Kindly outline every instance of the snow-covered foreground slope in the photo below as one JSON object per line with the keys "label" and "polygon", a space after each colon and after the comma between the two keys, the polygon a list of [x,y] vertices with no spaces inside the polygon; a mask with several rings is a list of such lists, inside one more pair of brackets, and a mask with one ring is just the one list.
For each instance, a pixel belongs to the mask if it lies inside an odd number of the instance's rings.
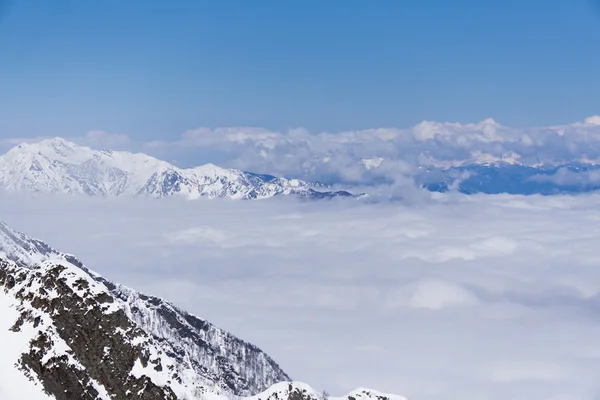
{"label": "snow-covered foreground slope", "polygon": [[15,334],[11,329],[19,318],[20,313],[15,306],[15,300],[11,294],[0,289],[0,341],[2,348],[0,359],[0,375],[3,377],[0,380],[0,399],[16,399],[47,400],[53,398],[43,392],[41,385],[37,379],[31,380],[20,370],[15,367],[15,362],[20,359],[21,355],[28,351],[30,343],[34,336],[34,329],[30,324],[23,328],[19,334]]}
{"label": "snow-covered foreground slope", "polygon": [[[322,396],[305,384],[290,381],[290,377],[268,356],[258,348],[160,299],[147,296],[108,281],[89,270],[73,256],[58,252],[42,242],[31,238],[0,222],[0,355],[0,396],[3,400],[32,399],[103,399],[237,399],[246,397],[250,400],[322,400]],[[345,396],[344,400],[403,400],[400,396],[387,395],[361,388]]]}
{"label": "snow-covered foreground slope", "polygon": [[278,195],[293,195],[301,197],[314,198],[350,196],[348,192],[334,192],[326,191],[324,185],[293,179],[278,178],[271,176],[248,173],[237,170],[221,168],[211,164],[204,165],[194,168],[183,169],[144,154],[104,150],[100,151],[72,143],[60,138],[55,138],[29,144],[24,143],[13,148],[0,158],[0,188],[12,192],[34,192],[79,194],[109,196],[142,195],[157,198],[178,195],[191,199],[202,197],[215,198],[250,199],[266,198]]}

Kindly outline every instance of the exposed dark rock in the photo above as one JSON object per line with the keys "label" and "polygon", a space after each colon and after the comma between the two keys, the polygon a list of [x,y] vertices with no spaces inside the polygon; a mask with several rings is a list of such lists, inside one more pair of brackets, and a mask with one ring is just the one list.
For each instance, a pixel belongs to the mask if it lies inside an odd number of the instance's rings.
{"label": "exposed dark rock", "polygon": [[[202,399],[207,393],[222,394],[222,399],[259,394],[251,400],[327,400],[327,396],[319,394],[304,384],[288,383],[291,379],[272,359],[258,348],[167,302],[112,283],[90,271],[75,257],[58,252],[42,242],[29,238],[0,222],[0,249],[8,260],[0,258],[0,291],[8,295],[19,314],[9,329],[16,335],[24,335],[29,344],[15,364],[23,374],[57,400],[96,400],[107,397],[116,400],[176,400],[178,394],[185,400]],[[364,391],[355,391],[347,400],[406,400],[398,396],[390,397]]]}
{"label": "exposed dark rock", "polygon": [[[44,274],[26,271],[0,260],[0,290],[14,289],[16,283],[24,283],[23,287],[15,294],[16,298],[49,316],[58,335],[69,347],[68,354],[55,357],[49,353],[55,344],[50,336],[42,330],[31,342],[29,352],[22,355],[19,367],[37,376],[47,393],[51,394],[58,400],[96,400],[99,394],[93,383],[98,382],[114,400],[143,400],[176,399],[175,395],[169,387],[157,387],[147,376],[135,377],[130,374],[137,359],[147,366],[150,361],[149,356],[141,345],[132,345],[133,339],[144,335],[143,331],[131,322],[123,310],[107,313],[102,305],[115,301],[104,292],[94,298],[89,287],[89,282],[80,277],[71,287],[61,275],[65,268],[59,265],[46,270]],[[23,311],[11,330],[18,331],[26,320],[36,327],[41,323],[40,317],[33,317],[28,311]],[[50,299],[25,289],[40,284],[45,291],[58,294]],[[159,360],[155,360],[157,371],[163,370]],[[70,358],[81,364],[83,369],[79,368]]]}

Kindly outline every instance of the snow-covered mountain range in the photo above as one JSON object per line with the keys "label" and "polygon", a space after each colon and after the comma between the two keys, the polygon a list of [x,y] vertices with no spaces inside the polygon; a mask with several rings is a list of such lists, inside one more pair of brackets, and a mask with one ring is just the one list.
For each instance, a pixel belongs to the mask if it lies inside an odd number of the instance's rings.
{"label": "snow-covered mountain range", "polygon": [[208,164],[193,168],[183,169],[145,154],[105,150],[101,151],[78,145],[60,138],[53,138],[34,143],[23,143],[10,150],[0,158],[0,188],[10,192],[37,192],[79,194],[109,196],[132,196],[141,195],[157,198],[178,195],[191,199],[203,197],[214,198],[249,199],[258,199],[272,197],[278,195],[292,195],[308,198],[327,198],[339,196],[351,196],[350,193],[342,191],[332,192],[323,184],[250,173],[238,170],[221,168],[212,164]]}
{"label": "snow-covered mountain range", "polygon": [[[156,198],[179,196],[189,199],[206,198],[261,199],[277,196],[292,196],[311,199],[342,197],[357,197],[346,191],[331,191],[327,184],[278,177],[224,168],[209,164],[193,168],[179,168],[169,163],[144,154],[121,151],[99,150],[77,145],[60,137],[16,146],[0,157],[0,189],[9,192],[55,193],[97,196],[140,196]],[[432,191],[444,191],[455,189],[467,194],[476,193],[545,194],[576,193],[600,190],[600,164],[592,160],[562,162],[558,159],[551,162],[534,164],[522,162],[517,155],[509,152],[498,158],[485,153],[474,153],[470,158],[452,161],[443,161],[423,156],[421,164],[414,168],[413,177],[416,184]],[[362,185],[392,184],[395,178],[394,161],[380,156],[360,161],[372,179],[354,183]]]}
{"label": "snow-covered mountain range", "polygon": [[[267,355],[258,348],[165,301],[110,282],[88,269],[73,256],[56,251],[48,245],[0,223],[0,355],[0,397],[4,400],[71,400],[180,399],[323,400],[323,396],[305,384],[295,382]],[[337,400],[405,400],[401,396],[389,395],[366,389],[359,389]]]}

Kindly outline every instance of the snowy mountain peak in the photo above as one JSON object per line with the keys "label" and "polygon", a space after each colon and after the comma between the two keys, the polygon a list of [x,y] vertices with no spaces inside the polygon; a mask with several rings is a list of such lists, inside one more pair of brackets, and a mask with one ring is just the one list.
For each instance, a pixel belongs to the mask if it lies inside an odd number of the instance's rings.
{"label": "snowy mountain peak", "polygon": [[79,146],[76,145],[76,144],[60,137],[53,137],[55,138],[46,139],[42,140],[36,143],[40,146],[46,146],[56,148],[69,148],[73,149]]}
{"label": "snowy mountain peak", "polygon": [[183,169],[145,154],[105,150],[94,150],[57,137],[34,143],[22,143],[0,157],[0,187],[10,192],[33,192],[79,194],[107,196],[140,195],[157,198],[176,195],[191,199],[206,197],[212,198],[255,199],[271,197],[278,195],[292,195],[311,198],[333,197],[339,194],[331,192],[315,192],[318,185],[298,180],[292,180],[248,173],[233,169],[225,169],[212,164],[207,164],[193,168]]}
{"label": "snowy mountain peak", "polygon": [[41,155],[50,159],[66,159],[70,157],[84,156],[88,156],[93,151],[89,147],[79,146],[72,142],[66,140],[56,136],[55,138],[47,139],[38,142],[26,143],[22,143],[9,151],[10,154],[34,154]]}
{"label": "snowy mountain peak", "polygon": [[487,118],[480,122],[481,125],[492,125],[497,127],[502,126],[492,118]]}
{"label": "snowy mountain peak", "polygon": [[591,116],[585,119],[584,122],[585,124],[592,125],[596,125],[600,126],[600,115],[594,115],[596,116]]}

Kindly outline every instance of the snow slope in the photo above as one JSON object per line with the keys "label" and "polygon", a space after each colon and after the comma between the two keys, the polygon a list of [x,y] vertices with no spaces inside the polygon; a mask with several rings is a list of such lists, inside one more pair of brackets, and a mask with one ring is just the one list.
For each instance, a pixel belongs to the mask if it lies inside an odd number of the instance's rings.
{"label": "snow slope", "polygon": [[293,195],[315,198],[350,195],[346,192],[321,192],[314,189],[324,186],[303,181],[249,173],[208,164],[193,168],[183,169],[144,154],[106,150],[98,151],[84,146],[80,146],[60,138],[53,138],[34,143],[23,143],[10,150],[0,158],[0,187],[10,192],[39,192],[96,195],[106,196],[141,195],[157,198],[178,195],[191,199],[202,197],[214,198],[253,199],[267,198],[278,195]]}
{"label": "snow slope", "polygon": [[14,300],[11,295],[0,290],[0,345],[2,348],[0,359],[0,377],[0,399],[17,399],[40,400],[48,400],[53,398],[43,392],[41,384],[37,379],[31,380],[24,375],[19,369],[15,368],[15,362],[20,358],[21,354],[27,351],[30,341],[34,335],[34,330],[30,328],[22,331],[20,335],[15,335],[10,329],[18,318],[20,314],[16,309]]}
{"label": "snow slope", "polygon": [[[59,252],[42,242],[31,238],[0,222],[0,355],[0,397],[4,400],[31,399],[36,400],[103,399],[175,399],[322,400],[322,396],[306,385],[291,380],[272,359],[256,347],[160,299],[144,295],[108,281],[89,270],[73,256]],[[401,400],[405,398],[361,389],[335,400]]]}
{"label": "snow slope", "polygon": [[281,400],[285,399],[294,400],[298,399],[307,400],[406,400],[406,398],[401,396],[382,393],[374,390],[363,388],[356,389],[344,396],[338,397],[327,396],[322,393],[318,393],[308,385],[300,382],[282,382],[274,385],[265,391],[256,395],[247,398],[247,400]]}

